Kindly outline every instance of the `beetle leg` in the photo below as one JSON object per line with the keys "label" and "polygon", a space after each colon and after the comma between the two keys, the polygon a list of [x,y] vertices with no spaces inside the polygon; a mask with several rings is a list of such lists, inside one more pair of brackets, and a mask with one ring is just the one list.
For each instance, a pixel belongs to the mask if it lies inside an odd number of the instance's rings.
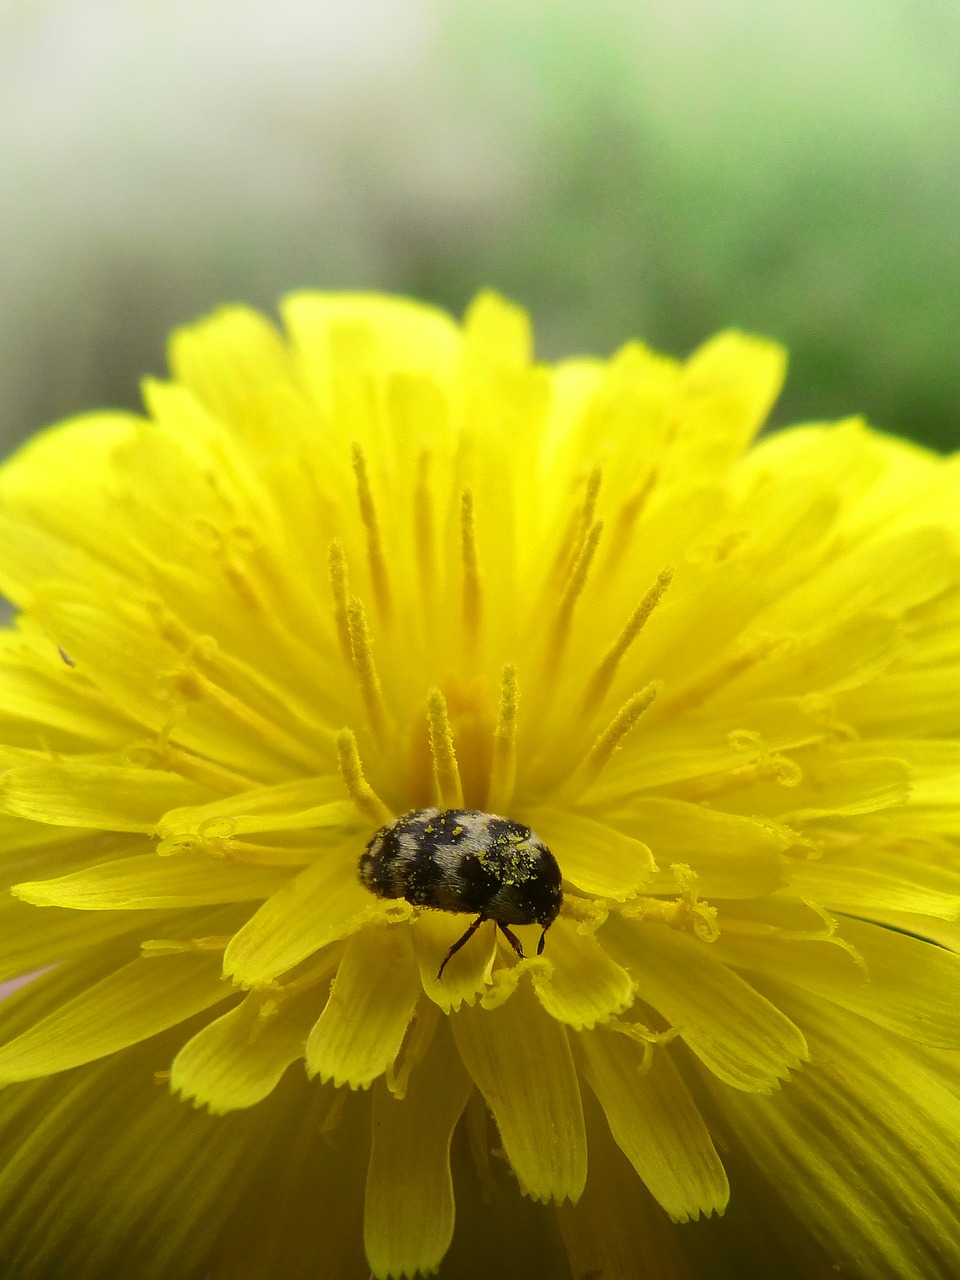
{"label": "beetle leg", "polygon": [[483,923],[489,918],[481,913],[472,923],[460,938],[449,950],[438,971],[436,980],[439,981],[448,962],[470,939],[482,923]]}
{"label": "beetle leg", "polygon": [[498,927],[504,935],[520,959],[524,959],[525,957],[520,941],[512,931],[505,925],[498,922]]}

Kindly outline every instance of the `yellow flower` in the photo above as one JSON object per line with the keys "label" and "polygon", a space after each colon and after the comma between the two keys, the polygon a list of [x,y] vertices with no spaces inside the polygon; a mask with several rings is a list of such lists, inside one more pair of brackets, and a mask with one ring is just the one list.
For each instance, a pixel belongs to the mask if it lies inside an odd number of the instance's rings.
{"label": "yellow flower", "polygon": [[[796,428],[751,445],[783,378],[779,349],[732,332],[718,336],[681,365],[631,343],[610,360],[533,364],[525,316],[493,295],[479,298],[460,327],[428,307],[374,296],[300,294],[285,302],[285,337],[248,310],[227,310],[174,336],[171,383],[146,383],[147,418],[96,413],[42,434],[0,472],[0,586],[21,612],[0,659],[2,760],[0,978],[47,970],[0,1005],[0,1276],[347,1280],[405,1275],[594,1277],[843,1276],[926,1280],[960,1271],[960,930],[960,474],[958,466],[849,422]],[[449,954],[481,909],[433,911],[361,884],[358,861],[382,824],[427,807],[501,815],[532,830],[553,852],[563,875],[563,907],[554,923],[504,911]],[[455,890],[459,855],[436,863]]]}

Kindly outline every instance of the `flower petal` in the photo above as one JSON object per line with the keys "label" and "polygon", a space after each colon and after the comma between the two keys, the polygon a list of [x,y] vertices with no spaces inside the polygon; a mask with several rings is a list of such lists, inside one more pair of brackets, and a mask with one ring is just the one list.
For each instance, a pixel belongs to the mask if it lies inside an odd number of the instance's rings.
{"label": "flower petal", "polygon": [[217,1115],[254,1106],[274,1091],[288,1067],[304,1057],[304,1044],[315,1018],[320,997],[315,986],[303,994],[289,998],[253,992],[227,1013],[202,1027],[178,1052],[171,1065],[170,1086],[172,1091]]}
{"label": "flower petal", "polygon": [[193,952],[137,959],[97,983],[0,1048],[0,1081],[25,1080],[61,1071],[106,1056],[175,1025],[231,996],[231,989],[219,975],[218,957]]}
{"label": "flower petal", "polygon": [[193,805],[165,813],[157,825],[157,832],[163,839],[188,834],[202,835],[213,829],[220,835],[239,835],[308,828],[346,827],[359,829],[359,816],[353,803],[343,801],[343,780],[338,775],[304,778],[244,791],[200,805]]}
{"label": "flower petal", "polygon": [[19,883],[11,888],[15,896],[36,906],[57,906],[80,910],[159,909],[245,901],[267,898],[290,877],[287,868],[251,865],[185,851],[165,857],[150,853],[101,864],[54,879]]}
{"label": "flower petal", "polygon": [[590,1028],[627,1008],[634,1001],[635,985],[629,974],[608,955],[591,933],[581,933],[575,922],[559,919],[551,926],[549,934],[549,953],[529,962],[533,987],[542,1006],[549,1015],[578,1029]]}
{"label": "flower petal", "polygon": [[[347,1094],[302,1078],[296,1073],[289,1073],[272,1096],[252,1110],[215,1120],[216,1125],[263,1117],[259,1148],[247,1158],[253,1174],[244,1197],[221,1232],[215,1255],[211,1258],[203,1280],[338,1280],[367,1280],[370,1271],[363,1255],[363,1193],[370,1148],[370,1106],[367,1094]],[[176,1270],[169,1275],[179,1280],[183,1273]]]}
{"label": "flower petal", "polygon": [[702,470],[723,467],[739,455],[762,425],[781,388],[786,370],[786,352],[778,344],[733,330],[727,330],[718,334],[700,346],[682,366],[677,423],[685,462]]}
{"label": "flower petal", "polygon": [[861,969],[850,955],[828,939],[821,941],[794,940],[770,935],[758,937],[724,930],[717,947],[726,962],[787,981],[854,1012],[887,1029],[918,1043],[960,1049],[960,956],[941,948],[869,922],[844,918],[836,936],[854,946],[864,965]]}
{"label": "flower petal", "polygon": [[471,1091],[471,1082],[445,1028],[440,1028],[424,1061],[413,1070],[403,1101],[396,1100],[382,1081],[373,1088],[373,1141],[365,1195],[364,1237],[369,1264],[374,1275],[397,1277],[431,1273],[437,1269],[452,1240],[454,1221],[454,1196],[450,1165],[450,1142]]}
{"label": "flower petal", "polygon": [[949,1273],[960,1231],[960,1105],[953,1065],[939,1073],[935,1051],[920,1049],[815,997],[795,996],[779,988],[777,997],[809,1034],[813,1061],[778,1094],[744,1101],[706,1081],[733,1133],[807,1226],[849,1272],[867,1280],[934,1280]]}
{"label": "flower petal", "polygon": [[584,892],[621,901],[633,896],[650,879],[656,868],[649,848],[641,842],[591,818],[565,811],[540,808],[522,812],[520,817],[550,848],[560,865],[564,878]]}
{"label": "flower petal", "polygon": [[960,914],[960,868],[952,866],[953,849],[938,842],[914,839],[901,848],[890,849],[867,843],[848,849],[829,850],[821,857],[794,861],[790,871],[790,884],[793,891],[803,898],[816,901],[828,908],[869,916],[877,910],[907,911],[954,921]]}
{"label": "flower petal", "polygon": [[409,929],[404,925],[362,929],[349,938],[323,1012],[310,1033],[306,1045],[307,1071],[339,1087],[366,1088],[395,1061],[422,992]]}
{"label": "flower petal", "polygon": [[6,812],[49,824],[146,833],[152,832],[163,813],[174,807],[203,803],[211,798],[211,791],[170,772],[127,765],[96,763],[79,758],[10,769],[3,777],[2,804]]}
{"label": "flower petal", "polygon": [[405,903],[378,900],[361,885],[355,873],[355,842],[326,850],[321,860],[286,882],[233,936],[224,954],[224,974],[244,986],[264,986],[328,943],[352,934],[368,921],[406,918],[410,910]]}
{"label": "flower petal", "polygon": [[438,972],[449,953],[471,922],[469,917],[437,911],[425,910],[413,921],[411,927],[424,993],[446,1013],[459,1008],[464,1001],[472,1004],[479,993],[489,984],[497,951],[497,928],[492,922],[481,926],[470,940],[448,960],[444,968],[442,978],[438,980]]}
{"label": "flower petal", "polygon": [[79,1074],[5,1088],[0,1095],[0,1126],[5,1138],[0,1156],[0,1254],[7,1274],[21,1280],[47,1280],[54,1276],[69,1276],[74,1280],[100,1280],[107,1276],[135,1276],[142,1280],[205,1275],[227,1222],[277,1117],[254,1113],[217,1121],[182,1104],[156,1085],[153,1069],[170,1053],[170,1045],[155,1043],[83,1070]]}
{"label": "flower petal", "polygon": [[584,1192],[577,1204],[565,1203],[555,1209],[574,1277],[631,1280],[647,1276],[665,1280],[690,1280],[693,1274],[684,1258],[679,1234],[650,1194],[611,1137],[602,1109],[590,1088],[582,1093],[589,1143],[589,1174]]}
{"label": "flower petal", "polygon": [[806,1044],[800,1030],[768,1000],[719,960],[708,944],[663,925],[610,920],[600,936],[632,973],[643,999],[660,1012],[707,1067],[729,1086],[753,1093],[767,1093],[807,1058]]}
{"label": "flower petal", "polygon": [[602,1106],[613,1137],[649,1190],[675,1222],[723,1211],[730,1193],[724,1169],[699,1110],[666,1048],[655,1049],[645,1070],[640,1045],[611,1030],[600,1030],[579,1035],[576,1042],[582,1056],[582,1071]]}
{"label": "flower petal", "polygon": [[130,934],[141,939],[147,929],[152,930],[170,917],[166,912],[119,911],[92,915],[52,906],[41,910],[12,898],[0,899],[0,979],[13,978],[99,947]]}
{"label": "flower petal", "polygon": [[539,1200],[577,1200],[584,1187],[587,1161],[586,1140],[578,1081],[565,1028],[544,1014],[523,982],[509,999],[494,1009],[465,1006],[449,1020],[457,1047],[470,1075],[482,1093],[497,1123],[506,1155],[525,1193]]}
{"label": "flower petal", "polygon": [[687,865],[697,874],[697,891],[704,896],[725,898],[754,897],[771,891],[785,879],[785,869],[779,854],[793,842],[794,836],[772,823],[746,816],[726,813],[686,802],[659,797],[641,796],[616,817],[623,829],[642,838],[649,844],[660,871],[645,888],[646,893],[668,893],[676,891],[676,880],[669,868],[676,861]]}

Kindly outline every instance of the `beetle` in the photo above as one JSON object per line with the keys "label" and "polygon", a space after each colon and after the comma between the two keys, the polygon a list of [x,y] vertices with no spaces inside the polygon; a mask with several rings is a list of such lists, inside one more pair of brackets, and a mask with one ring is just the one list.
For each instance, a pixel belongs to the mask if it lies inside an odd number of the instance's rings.
{"label": "beetle", "polygon": [[360,881],[379,898],[404,899],[413,905],[457,913],[477,913],[474,921],[449,950],[436,976],[439,981],[448,962],[486,921],[494,921],[521,960],[525,956],[520,942],[509,926],[536,923],[543,929],[536,954],[543,953],[546,932],[560,911],[563,900],[561,871],[553,853],[531,829],[507,817],[475,810],[428,808],[409,811],[381,827],[370,840],[359,860]]}

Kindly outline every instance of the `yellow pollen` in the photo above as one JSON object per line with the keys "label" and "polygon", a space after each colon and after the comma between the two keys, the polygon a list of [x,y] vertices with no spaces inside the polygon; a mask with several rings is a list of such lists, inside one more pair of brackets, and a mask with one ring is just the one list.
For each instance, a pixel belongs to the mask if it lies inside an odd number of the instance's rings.
{"label": "yellow pollen", "polygon": [[373,659],[372,644],[362,603],[355,597],[350,600],[347,611],[347,617],[353,663],[357,676],[361,694],[370,726],[381,750],[386,749],[391,735],[391,725],[380,682]]}
{"label": "yellow pollen", "polygon": [[648,590],[631,615],[617,639],[604,656],[587,685],[583,701],[584,712],[598,707],[608,692],[619,664],[663,597],[674,576],[674,569],[668,566],[661,571],[656,581]]}
{"label": "yellow pollen", "polygon": [[392,821],[395,816],[373,790],[364,775],[355,736],[351,730],[344,728],[337,734],[337,748],[339,769],[348,793],[361,814],[369,819],[378,827]]}
{"label": "yellow pollen", "polygon": [[353,656],[348,617],[348,576],[345,556],[341,542],[337,539],[331,543],[328,555],[328,565],[335,622],[339,641],[344,657],[352,666]]}
{"label": "yellow pollen", "polygon": [[513,797],[515,783],[518,698],[518,684],[515,666],[506,665],[502,675],[498,717],[494,733],[492,758],[487,800],[487,811],[494,813],[507,813]]}
{"label": "yellow pollen", "polygon": [[435,688],[430,691],[427,700],[427,712],[429,739],[433,765],[434,784],[439,807],[443,809],[462,809],[464,804],[463,792],[452,732],[445,700],[441,691]]}
{"label": "yellow pollen", "polygon": [[463,567],[463,617],[464,633],[468,648],[474,650],[479,634],[482,598],[480,573],[477,554],[474,503],[472,491],[466,488],[461,495],[461,548]]}
{"label": "yellow pollen", "polygon": [[388,618],[390,614],[390,594],[385,560],[376,510],[370,485],[365,455],[361,446],[355,442],[352,447],[352,459],[356,480],[358,501],[361,517],[366,530],[368,558],[375,600],[382,617]]}
{"label": "yellow pollen", "polygon": [[583,591],[603,530],[603,521],[597,521],[592,524],[582,542],[580,550],[562,595],[553,628],[547,658],[548,674],[557,666],[568,636],[576,604]]}

